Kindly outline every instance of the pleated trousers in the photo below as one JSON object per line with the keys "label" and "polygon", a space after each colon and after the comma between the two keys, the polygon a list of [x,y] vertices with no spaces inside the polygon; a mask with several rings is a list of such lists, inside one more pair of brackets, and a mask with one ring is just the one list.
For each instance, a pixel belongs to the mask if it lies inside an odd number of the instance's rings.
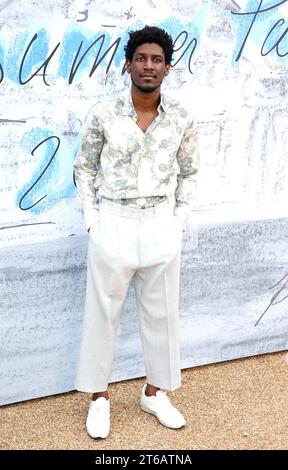
{"label": "pleated trousers", "polygon": [[92,393],[107,390],[113,365],[116,332],[130,282],[134,282],[136,295],[139,330],[143,351],[147,382],[155,386],[171,391],[181,387],[179,323],[179,293],[182,229],[181,222],[173,213],[173,208],[167,200],[151,208],[146,209],[130,207],[102,197],[99,204],[100,219],[90,228],[88,245],[86,297],[82,337],[75,388],[80,391]]}

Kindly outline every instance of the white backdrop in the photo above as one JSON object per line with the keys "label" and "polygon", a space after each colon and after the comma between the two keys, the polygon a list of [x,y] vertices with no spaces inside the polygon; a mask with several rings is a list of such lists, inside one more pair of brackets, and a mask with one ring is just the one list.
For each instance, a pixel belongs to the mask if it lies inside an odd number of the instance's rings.
{"label": "white backdrop", "polygon": [[[288,1],[272,0],[227,1],[215,0],[147,0],[140,2],[124,0],[25,0],[0,0],[0,277],[1,283],[0,404],[8,403],[66,391],[73,389],[76,360],[78,354],[84,302],[87,237],[84,230],[73,179],[72,169],[84,118],[91,105],[97,98],[117,93],[130,85],[129,75],[123,74],[124,56],[123,50],[129,31],[151,24],[165,28],[176,42],[172,71],[163,86],[165,90],[189,104],[199,123],[201,165],[198,196],[183,243],[181,298],[182,346],[182,367],[188,367],[268,352],[287,349],[288,215],[287,115]],[[131,284],[119,329],[117,353],[112,381],[145,375],[137,326],[134,292]],[[264,311],[263,319],[254,326]]]}

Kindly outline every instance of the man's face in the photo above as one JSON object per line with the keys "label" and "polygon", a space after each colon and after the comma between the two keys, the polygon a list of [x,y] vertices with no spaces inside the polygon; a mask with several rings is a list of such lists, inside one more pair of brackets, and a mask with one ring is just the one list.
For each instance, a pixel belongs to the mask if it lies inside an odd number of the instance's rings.
{"label": "man's face", "polygon": [[145,93],[150,93],[159,87],[160,87],[164,77],[168,75],[170,69],[170,65],[165,65],[165,56],[162,47],[155,43],[144,43],[136,48],[133,55],[132,61],[126,61],[126,71],[131,74],[131,80],[136,88]]}

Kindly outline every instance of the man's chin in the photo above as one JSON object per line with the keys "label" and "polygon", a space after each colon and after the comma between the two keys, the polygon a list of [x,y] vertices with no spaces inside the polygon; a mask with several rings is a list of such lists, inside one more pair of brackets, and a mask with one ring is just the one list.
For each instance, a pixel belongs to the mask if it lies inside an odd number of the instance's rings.
{"label": "man's chin", "polygon": [[160,84],[156,86],[142,86],[137,84],[133,81],[134,86],[140,91],[146,94],[152,93],[153,92],[158,88],[160,87]]}
{"label": "man's chin", "polygon": [[144,93],[148,94],[153,92],[159,87],[138,87],[138,89]]}

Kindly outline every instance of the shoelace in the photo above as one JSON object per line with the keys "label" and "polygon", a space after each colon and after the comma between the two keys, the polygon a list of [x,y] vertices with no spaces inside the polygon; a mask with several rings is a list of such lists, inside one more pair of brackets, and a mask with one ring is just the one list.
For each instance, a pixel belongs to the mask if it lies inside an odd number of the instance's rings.
{"label": "shoelace", "polygon": [[103,404],[96,404],[98,405],[94,406],[93,405],[92,412],[97,414],[98,417],[106,417],[108,413],[108,408],[105,406],[104,408]]}
{"label": "shoelace", "polygon": [[171,405],[170,401],[167,395],[167,393],[161,390],[160,389],[157,393],[157,398],[160,398],[163,403],[164,404],[169,405],[167,404]]}
{"label": "shoelace", "polygon": [[173,406],[169,399],[166,392],[165,392],[161,390],[157,392],[157,397],[160,398],[160,406],[164,408],[162,409],[168,409],[170,414],[171,413],[177,414],[179,413],[177,409]]}

